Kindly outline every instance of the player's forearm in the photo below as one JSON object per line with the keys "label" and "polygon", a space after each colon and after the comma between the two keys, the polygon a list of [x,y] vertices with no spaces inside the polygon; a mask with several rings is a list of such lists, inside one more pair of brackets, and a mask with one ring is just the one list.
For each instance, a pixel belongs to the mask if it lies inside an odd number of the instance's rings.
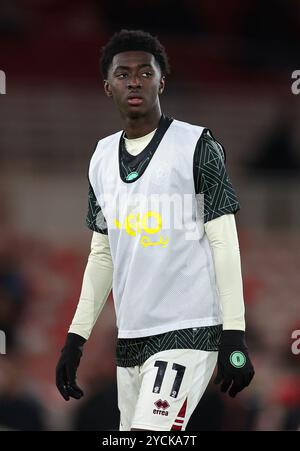
{"label": "player's forearm", "polygon": [[69,332],[74,333],[88,339],[95,323],[104,306],[112,287],[113,267],[109,244],[107,235],[94,232],[91,245],[91,250],[86,268],[84,274],[81,293],[77,307]]}
{"label": "player's forearm", "polygon": [[208,222],[205,225],[205,230],[209,240],[213,253],[215,268],[216,278],[223,314],[223,330],[245,330],[245,321],[244,317],[245,313],[244,305],[243,290],[239,245],[234,215],[228,214]]}

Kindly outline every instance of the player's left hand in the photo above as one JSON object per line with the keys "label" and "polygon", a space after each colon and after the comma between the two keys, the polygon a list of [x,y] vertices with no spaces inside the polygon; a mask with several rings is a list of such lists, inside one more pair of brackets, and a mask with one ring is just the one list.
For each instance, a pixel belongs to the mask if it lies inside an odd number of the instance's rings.
{"label": "player's left hand", "polygon": [[229,389],[228,394],[232,397],[249,385],[255,373],[253,366],[248,353],[248,349],[245,342],[245,332],[238,330],[224,330],[222,334],[217,363],[218,371],[214,383],[217,384],[221,383],[221,391],[225,393]]}

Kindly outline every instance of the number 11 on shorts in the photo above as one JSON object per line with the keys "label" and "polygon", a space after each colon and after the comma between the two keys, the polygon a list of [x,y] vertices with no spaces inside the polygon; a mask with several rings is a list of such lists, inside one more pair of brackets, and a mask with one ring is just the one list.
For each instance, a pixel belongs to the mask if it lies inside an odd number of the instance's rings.
{"label": "number 11 on shorts", "polygon": [[[170,394],[171,397],[176,398],[178,394],[186,368],[185,366],[175,363],[172,366],[172,370],[176,371],[176,375]],[[152,392],[156,393],[160,393],[161,388],[165,374],[167,368],[168,362],[159,360],[156,360],[154,366],[159,368],[158,369]]]}

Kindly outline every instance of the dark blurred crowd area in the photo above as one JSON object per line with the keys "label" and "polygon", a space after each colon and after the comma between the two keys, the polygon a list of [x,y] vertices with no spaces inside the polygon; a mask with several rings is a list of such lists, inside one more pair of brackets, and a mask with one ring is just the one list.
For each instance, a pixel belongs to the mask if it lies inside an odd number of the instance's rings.
{"label": "dark blurred crowd area", "polygon": [[[74,169],[73,160],[79,162],[74,175],[85,175],[91,140],[110,128],[97,118],[95,92],[101,89],[98,62],[101,47],[114,32],[122,28],[145,29],[158,36],[165,45],[171,61],[174,105],[180,99],[184,108],[191,112],[201,106],[185,101],[185,87],[201,87],[203,83],[210,83],[209,103],[219,101],[220,82],[222,102],[212,109],[203,109],[204,116],[240,123],[241,116],[245,118],[241,129],[229,134],[226,124],[220,131],[229,141],[228,164],[237,176],[237,187],[242,186],[242,220],[239,228],[247,314],[247,339],[256,370],[256,376],[251,386],[234,400],[220,394],[219,388],[211,384],[190,421],[188,430],[300,430],[300,354],[292,353],[291,331],[300,329],[299,299],[300,283],[299,276],[300,254],[298,202],[299,198],[299,101],[290,93],[290,78],[292,70],[299,69],[300,5],[299,0],[245,1],[191,0],[129,0],[121,2],[88,0],[0,0],[0,66],[7,74],[7,94],[0,97],[0,330],[6,333],[6,354],[0,355],[0,430],[117,430],[119,422],[115,376],[114,351],[116,336],[113,302],[111,296],[84,351],[79,372],[79,382],[86,392],[83,400],[66,402],[58,395],[54,380],[55,366],[78,300],[91,235],[84,229],[84,208],[75,201],[68,203],[70,217],[76,208],[83,219],[73,227],[82,230],[82,240],[68,241],[69,224],[65,218],[65,235],[56,241],[52,229],[51,240],[41,233],[43,218],[36,216],[36,211],[47,212],[39,207],[42,198],[34,197],[40,189],[34,181],[41,173],[49,178],[48,198],[43,200],[50,206],[57,201],[50,190],[59,182],[56,175],[65,163],[65,176]],[[247,98],[245,112],[226,90],[234,85],[241,91],[247,84],[254,107]],[[88,81],[91,88],[89,100],[72,101],[69,96],[76,96],[77,83]],[[62,223],[65,211],[51,207],[57,218],[53,219],[53,228]],[[267,107],[259,102],[263,90],[273,92]],[[52,84],[64,86],[55,97]],[[255,139],[249,139],[252,130],[260,130]],[[28,233],[29,213],[32,217],[32,230]],[[13,194],[9,193],[10,186],[18,187]],[[80,114],[92,111],[85,119]],[[234,153],[230,157],[230,139]],[[13,179],[16,166],[19,174]],[[23,217],[28,227],[22,227]]]}
{"label": "dark blurred crowd area", "polygon": [[[116,385],[114,352],[116,339],[112,298],[110,297],[98,323],[85,349],[78,375],[79,383],[84,389],[86,395],[79,401],[72,400],[67,403],[60,397],[55,386],[55,366],[78,298],[86,256],[71,248],[57,247],[33,238],[19,237],[7,232],[5,243],[1,242],[0,261],[0,329],[6,332],[6,354],[0,355],[0,430],[117,430],[119,422]],[[291,354],[291,331],[298,327],[297,316],[292,319],[287,311],[288,326],[284,335],[285,342],[281,342],[274,336],[263,332],[264,323],[273,321],[266,315],[262,305],[264,296],[268,299],[272,277],[282,277],[281,264],[287,264],[286,273],[291,272],[288,280],[292,283],[297,271],[284,249],[277,249],[279,256],[271,249],[272,243],[265,243],[259,252],[245,233],[241,240],[241,253],[246,255],[245,260],[253,260],[254,269],[249,266],[244,277],[245,298],[247,311],[247,339],[256,370],[256,376],[251,386],[234,400],[220,393],[219,388],[211,383],[190,420],[187,431],[212,431],[233,430],[242,431],[265,430],[298,430],[300,422],[300,356]],[[284,303],[286,290],[282,283],[275,303],[267,303],[275,310],[269,312],[269,316],[276,315],[276,302]],[[262,325],[257,327],[254,311],[262,311]],[[266,272],[266,265],[271,265],[268,276],[259,272]],[[292,241],[286,245],[291,250]]]}
{"label": "dark blurred crowd area", "polygon": [[[82,77],[95,79],[95,62],[99,53],[99,43],[104,43],[112,33],[122,28],[145,29],[163,39],[170,55],[175,79],[183,77],[188,80],[211,79],[240,79],[252,77],[256,78],[268,76],[275,78],[281,76],[285,67],[294,68],[298,61],[298,45],[300,37],[300,5],[298,0],[274,0],[270,2],[262,2],[258,0],[229,0],[222,2],[215,0],[179,0],[175,2],[168,0],[128,0],[121,2],[102,0],[0,0],[0,45],[1,63],[16,77],[41,76],[50,78],[54,76],[65,77],[70,81]],[[10,58],[14,51],[15,59]]]}

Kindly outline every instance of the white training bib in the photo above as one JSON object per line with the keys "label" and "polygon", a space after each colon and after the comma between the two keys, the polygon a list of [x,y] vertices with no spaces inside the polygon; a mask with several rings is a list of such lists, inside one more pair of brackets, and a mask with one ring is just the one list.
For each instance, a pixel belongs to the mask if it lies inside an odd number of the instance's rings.
{"label": "white training bib", "polygon": [[214,325],[222,323],[216,284],[212,254],[208,240],[204,232],[203,220],[201,216],[201,198],[195,195],[193,175],[193,158],[196,145],[204,129],[175,119],[168,128],[144,172],[139,176],[134,173],[128,175],[128,184],[121,179],[119,165],[119,144],[122,132],[119,132],[99,141],[90,163],[89,178],[96,197],[107,223],[109,240],[114,267],[113,282],[113,292],[119,338],[131,338],[149,336],[179,329]]}

